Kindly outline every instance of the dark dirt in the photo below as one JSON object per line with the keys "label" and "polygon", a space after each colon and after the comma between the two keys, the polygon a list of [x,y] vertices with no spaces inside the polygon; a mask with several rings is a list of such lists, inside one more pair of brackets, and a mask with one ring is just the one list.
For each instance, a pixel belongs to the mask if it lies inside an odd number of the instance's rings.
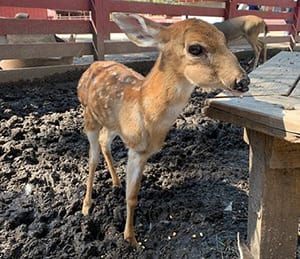
{"label": "dark dirt", "polygon": [[[248,161],[248,147],[243,141],[241,128],[227,123],[218,122],[204,116],[201,112],[205,98],[212,97],[216,92],[208,93],[196,88],[190,102],[171,128],[162,150],[149,160],[143,178],[136,215],[136,228],[137,238],[141,243],[140,249],[132,249],[123,239],[123,230],[125,222],[125,169],[127,158],[127,152],[121,141],[117,138],[113,145],[113,153],[116,163],[117,171],[122,180],[122,188],[112,188],[110,177],[102,158],[97,171],[93,194],[93,205],[90,215],[86,217],[81,216],[81,209],[87,175],[88,149],[87,139],[83,132],[82,110],[77,99],[76,90],[78,76],[67,74],[61,78],[4,85],[0,89],[0,258],[237,258],[236,235],[238,231],[245,240],[247,223]],[[224,209],[232,203],[232,212]]]}

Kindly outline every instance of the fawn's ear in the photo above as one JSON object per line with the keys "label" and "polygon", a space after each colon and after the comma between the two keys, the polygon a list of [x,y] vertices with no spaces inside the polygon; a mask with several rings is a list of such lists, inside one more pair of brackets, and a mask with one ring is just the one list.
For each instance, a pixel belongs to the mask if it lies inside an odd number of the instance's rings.
{"label": "fawn's ear", "polygon": [[112,16],[113,21],[120,27],[122,31],[124,31],[130,40],[138,46],[143,47],[161,47],[167,40],[167,36],[166,27],[163,26],[149,19],[147,19],[139,15],[135,14],[117,13],[113,13]]}

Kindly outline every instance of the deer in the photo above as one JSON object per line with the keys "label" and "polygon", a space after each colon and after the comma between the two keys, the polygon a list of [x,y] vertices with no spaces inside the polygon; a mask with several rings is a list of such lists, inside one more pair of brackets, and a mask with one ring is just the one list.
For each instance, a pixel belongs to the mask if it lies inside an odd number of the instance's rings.
{"label": "deer", "polygon": [[143,171],[149,157],[160,150],[168,132],[174,122],[187,103],[195,87],[220,88],[229,90],[240,95],[248,91],[249,79],[245,71],[241,68],[235,55],[227,48],[224,35],[212,25],[201,20],[191,19],[178,22],[166,27],[140,15],[127,13],[112,13],[112,19],[116,23],[132,42],[141,47],[158,47],[159,55],[152,69],[146,77],[120,63],[112,61],[94,61],[78,80],[77,95],[83,109],[84,130],[87,136],[89,146],[88,175],[86,185],[86,193],[83,201],[82,210],[82,215],[88,215],[91,207],[92,191],[95,171],[100,158],[99,154],[101,150],[114,186],[121,186],[121,182],[114,167],[111,152],[111,143],[116,136],[120,137],[128,149],[128,158],[126,172],[126,220],[124,232],[124,239],[134,247],[139,245],[136,239],[134,229],[134,214],[138,201],[138,195],[141,185]]}
{"label": "deer", "polygon": [[264,20],[258,16],[252,15],[248,15],[246,16],[241,16],[229,19],[222,22],[214,23],[214,24],[219,30],[223,32],[228,43],[241,38],[245,38],[252,48],[255,54],[255,58],[252,69],[254,69],[258,66],[258,62],[263,50],[263,62],[266,62],[267,50],[266,45],[264,41],[259,39],[259,33],[263,33],[265,38],[268,31],[267,26]]}

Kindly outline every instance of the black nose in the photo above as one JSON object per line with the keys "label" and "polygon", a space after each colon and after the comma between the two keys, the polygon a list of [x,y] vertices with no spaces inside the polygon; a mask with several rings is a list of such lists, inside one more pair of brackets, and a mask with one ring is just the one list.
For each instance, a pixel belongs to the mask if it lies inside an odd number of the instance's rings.
{"label": "black nose", "polygon": [[246,76],[240,79],[236,80],[235,87],[234,85],[234,90],[236,90],[242,92],[247,92],[249,90],[248,85],[250,84],[250,80],[248,76],[246,74]]}

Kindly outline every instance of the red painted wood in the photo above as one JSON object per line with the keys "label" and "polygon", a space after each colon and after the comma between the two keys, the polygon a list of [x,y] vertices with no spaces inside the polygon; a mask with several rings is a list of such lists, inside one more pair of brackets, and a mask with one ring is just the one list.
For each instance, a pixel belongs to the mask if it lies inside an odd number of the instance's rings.
{"label": "red painted wood", "polygon": [[244,4],[261,5],[270,6],[287,7],[294,7],[296,6],[296,2],[293,1],[295,0],[238,0],[240,1],[235,1],[241,4],[243,3]]}
{"label": "red painted wood", "polygon": [[[294,24],[295,28],[294,36],[295,35],[296,37],[299,31],[300,33],[300,0],[298,0],[297,3],[297,5],[295,9],[295,15],[296,19]],[[299,37],[297,37],[297,42],[300,42]]]}
{"label": "red painted wood", "polygon": [[110,8],[110,12],[124,12],[143,13],[148,14],[163,15],[167,14],[171,16],[189,15],[194,16],[205,16],[224,17],[225,9],[221,8],[211,8],[191,6],[178,5],[162,4],[149,3],[135,2],[115,1],[111,1]]}
{"label": "red painted wood", "polygon": [[11,7],[4,7],[0,6],[0,17],[14,18],[17,13],[27,13],[30,15],[30,19],[46,19],[48,18],[48,14],[47,9],[37,8],[29,8]]}
{"label": "red painted wood", "polygon": [[86,0],[0,0],[0,6],[20,7],[37,8],[42,8],[58,10],[83,10],[87,11],[90,10],[90,1]]}
{"label": "red painted wood", "polygon": [[85,33],[92,33],[92,27],[90,21],[78,20],[26,20],[4,19],[0,19],[0,35],[11,34],[52,34],[59,33],[63,34],[68,33],[78,33],[76,34]]}
{"label": "red painted wood", "polygon": [[[177,0],[177,2],[179,2],[186,3],[184,2],[191,3],[201,3],[202,2],[203,4],[203,0]],[[210,2],[225,2],[228,0],[210,0]]]}
{"label": "red painted wood", "polygon": [[266,25],[268,26],[268,31],[291,31],[292,29],[292,25],[287,24],[283,25],[279,25],[274,24],[270,25]]}
{"label": "red painted wood", "polygon": [[294,15],[293,13],[283,12],[268,12],[252,10],[238,10],[234,13],[236,14],[235,16],[252,15],[256,15],[265,19],[281,19],[288,20],[288,19],[292,20]]}

